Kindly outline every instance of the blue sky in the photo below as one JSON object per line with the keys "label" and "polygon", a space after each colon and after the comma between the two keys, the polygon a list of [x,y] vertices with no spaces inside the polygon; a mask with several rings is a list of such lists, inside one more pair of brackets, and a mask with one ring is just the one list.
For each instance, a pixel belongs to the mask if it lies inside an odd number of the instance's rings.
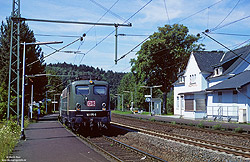
{"label": "blue sky", "polygon": [[[21,0],[21,16],[27,18],[79,21],[90,22],[96,22],[105,14],[106,10],[97,5],[97,3],[108,9],[114,5],[110,11],[99,21],[107,23],[123,23],[128,19],[132,23],[132,27],[119,27],[118,34],[149,35],[156,31],[158,27],[164,26],[166,24],[172,24],[176,23],[183,24],[189,28],[191,34],[195,35],[207,29],[212,29],[219,25],[220,28],[212,32],[220,33],[250,35],[250,17],[227,26],[227,24],[249,16],[250,0],[152,0],[149,4],[130,19],[129,18],[147,3],[150,1],[148,0],[69,0]],[[136,58],[135,52],[141,48],[136,49],[126,57],[119,61],[117,65],[114,64],[115,34],[112,34],[100,43],[98,43],[116,28],[108,26],[96,26],[87,33],[82,46],[79,41],[63,50],[74,51],[78,49],[83,53],[89,52],[84,56],[81,54],[71,54],[60,52],[46,58],[46,63],[66,62],[78,65],[81,64],[102,68],[106,70],[121,71],[126,72],[130,71],[130,66],[129,62],[131,58]],[[88,25],[57,24],[53,23],[27,22],[35,34],[62,35],[71,36],[80,36],[89,30],[92,26]],[[118,58],[128,52],[148,36],[118,36]],[[249,43],[250,36],[237,36],[217,34],[211,34],[211,36],[232,49]],[[35,35],[38,41],[65,41],[60,45],[53,45],[53,47],[58,49],[75,40],[74,37],[69,38],[52,36],[48,37]],[[5,21],[5,18],[11,14],[12,0],[0,0],[0,19]],[[208,50],[225,50],[220,45],[205,37],[199,41],[207,46],[204,47]],[[45,46],[42,46],[45,55],[50,54],[53,50]]]}

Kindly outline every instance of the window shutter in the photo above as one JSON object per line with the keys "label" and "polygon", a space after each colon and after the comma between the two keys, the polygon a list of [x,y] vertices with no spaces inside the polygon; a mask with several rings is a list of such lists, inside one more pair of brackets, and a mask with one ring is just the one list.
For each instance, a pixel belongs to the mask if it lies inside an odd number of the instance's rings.
{"label": "window shutter", "polygon": [[193,111],[194,109],[194,102],[193,101],[195,100],[191,99],[186,99],[185,102],[185,111]]}

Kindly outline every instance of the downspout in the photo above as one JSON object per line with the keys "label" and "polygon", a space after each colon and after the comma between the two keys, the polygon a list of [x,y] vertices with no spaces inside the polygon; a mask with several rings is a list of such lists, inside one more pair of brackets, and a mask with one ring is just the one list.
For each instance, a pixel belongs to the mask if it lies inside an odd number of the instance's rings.
{"label": "downspout", "polygon": [[241,90],[237,89],[241,87],[236,87],[236,91],[242,94],[249,99],[250,99],[250,97],[240,91]]}

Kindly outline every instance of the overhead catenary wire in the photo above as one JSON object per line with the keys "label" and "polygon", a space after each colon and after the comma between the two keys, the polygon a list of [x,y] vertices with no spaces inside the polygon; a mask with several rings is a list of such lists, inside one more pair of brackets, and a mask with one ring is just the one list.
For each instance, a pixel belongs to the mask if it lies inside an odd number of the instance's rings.
{"label": "overhead catenary wire", "polygon": [[202,32],[203,34],[209,38],[217,43],[231,52],[235,55],[237,56],[246,62],[250,65],[250,62],[244,58],[240,56],[240,55],[236,53],[232,50],[223,44],[221,43],[217,40],[208,35],[206,32]]}
{"label": "overhead catenary wire", "polygon": [[146,38],[138,44],[128,52],[122,56],[118,59],[117,58],[117,62],[122,59],[124,58],[137,48],[147,40],[151,37],[149,36]]}
{"label": "overhead catenary wire", "polygon": [[223,1],[224,0],[219,0],[221,1],[218,1],[209,6],[198,11],[180,20],[176,22],[177,24],[185,20],[189,19],[189,18],[194,16],[200,13],[201,12],[202,12],[208,8],[210,8],[214,6]]}
{"label": "overhead catenary wire", "polygon": [[214,28],[211,30],[216,30],[229,16],[234,10],[237,6],[241,0],[238,0],[234,7],[232,9],[220,23]]}
{"label": "overhead catenary wire", "polygon": [[99,3],[95,2],[97,1],[91,0],[90,1],[98,6],[106,11],[107,14],[108,12],[119,19],[123,21],[127,20],[117,14],[111,11],[111,8],[120,0],[118,0],[114,3],[110,9],[108,9]]}
{"label": "overhead catenary wire", "polygon": [[[179,21],[176,23],[180,23],[180,22],[185,20],[203,11],[214,6],[223,1],[224,0],[219,0],[221,1],[216,1],[218,2],[214,3],[211,5],[201,10],[199,10],[199,11],[194,13]],[[150,36],[148,37],[141,42],[132,49],[117,60],[117,62],[122,59],[124,58],[128,55],[135,49],[147,40]]]}
{"label": "overhead catenary wire", "polygon": [[118,36],[149,36],[151,35],[147,35],[137,34],[118,34]]}
{"label": "overhead catenary wire", "polygon": [[[103,15],[98,19],[96,23],[98,23],[111,9],[117,4],[119,0],[117,0]],[[94,24],[92,27],[87,30],[86,34],[88,34],[95,26]],[[84,41],[80,43],[80,44],[77,50],[79,50],[85,41],[85,38]],[[74,63],[73,63],[74,65],[77,56],[77,54],[74,59]]]}
{"label": "overhead catenary wire", "polygon": [[56,50],[49,54],[31,63],[27,65],[27,67],[32,65],[37,62],[39,62],[39,61],[44,59],[54,54],[67,47],[71,45],[80,40],[82,40],[82,37],[79,37],[79,38],[68,44],[57,50]]}
{"label": "overhead catenary wire", "polygon": [[[116,31],[114,30],[110,33],[100,41],[94,46],[89,50],[87,51],[85,55],[83,55],[81,59],[79,64],[81,64],[82,61],[85,56],[100,44],[105,40]],[[124,24],[130,20],[132,18],[144,8],[151,2],[153,1],[151,0],[149,1],[138,10],[126,20],[123,24]]]}
{"label": "overhead catenary wire", "polygon": [[163,0],[164,2],[164,6],[168,20],[169,26],[170,24],[170,20],[167,8],[166,1],[167,0]]}
{"label": "overhead catenary wire", "polygon": [[250,34],[244,34],[230,33],[216,32],[217,33],[211,32],[208,34],[215,34],[222,35],[235,36],[249,37],[250,37]]}
{"label": "overhead catenary wire", "polygon": [[[232,50],[233,48],[233,50],[238,48],[243,45],[249,42],[250,40],[250,39],[248,39],[244,41],[243,42],[232,45],[226,47],[230,48],[230,46]],[[217,51],[220,51],[226,48],[219,48],[221,49],[217,49]],[[210,34],[211,34],[211,33],[210,32]]]}
{"label": "overhead catenary wire", "polygon": [[210,30],[211,32],[225,27],[233,24],[246,19],[250,18],[250,15],[249,15],[247,16],[246,16],[242,18],[236,20],[228,23],[216,28],[217,29],[212,29]]}
{"label": "overhead catenary wire", "polygon": [[149,1],[143,6],[132,15],[123,23],[126,23],[133,17],[137,14],[149,4],[153,1],[151,0]]}

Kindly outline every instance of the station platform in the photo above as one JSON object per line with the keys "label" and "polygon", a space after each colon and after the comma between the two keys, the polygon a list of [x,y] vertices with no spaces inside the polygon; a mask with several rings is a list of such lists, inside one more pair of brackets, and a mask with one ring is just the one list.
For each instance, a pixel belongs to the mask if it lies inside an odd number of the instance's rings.
{"label": "station platform", "polygon": [[218,121],[200,120],[196,120],[179,118],[178,116],[174,116],[156,115],[153,116],[149,115],[143,115],[139,114],[135,113],[137,114],[122,114],[125,116],[136,118],[151,120],[154,119],[155,121],[159,121],[169,123],[173,123],[173,122],[177,124],[191,125],[196,126],[200,124],[201,122],[204,127],[211,128],[215,125],[216,125],[220,124],[222,128],[223,129],[231,131],[234,131],[236,127],[237,129],[238,127],[242,128],[245,133],[250,134],[250,125],[246,124],[233,123],[229,122]]}
{"label": "station platform", "polygon": [[13,161],[41,162],[89,162],[104,161],[102,162],[109,161],[103,156],[94,150],[83,143],[80,138],[76,136],[64,128],[58,121],[52,119],[57,119],[57,114],[53,114],[46,116],[42,117],[40,122],[30,124],[27,129],[25,129],[26,140],[20,142],[15,148],[13,152],[9,157]]}

